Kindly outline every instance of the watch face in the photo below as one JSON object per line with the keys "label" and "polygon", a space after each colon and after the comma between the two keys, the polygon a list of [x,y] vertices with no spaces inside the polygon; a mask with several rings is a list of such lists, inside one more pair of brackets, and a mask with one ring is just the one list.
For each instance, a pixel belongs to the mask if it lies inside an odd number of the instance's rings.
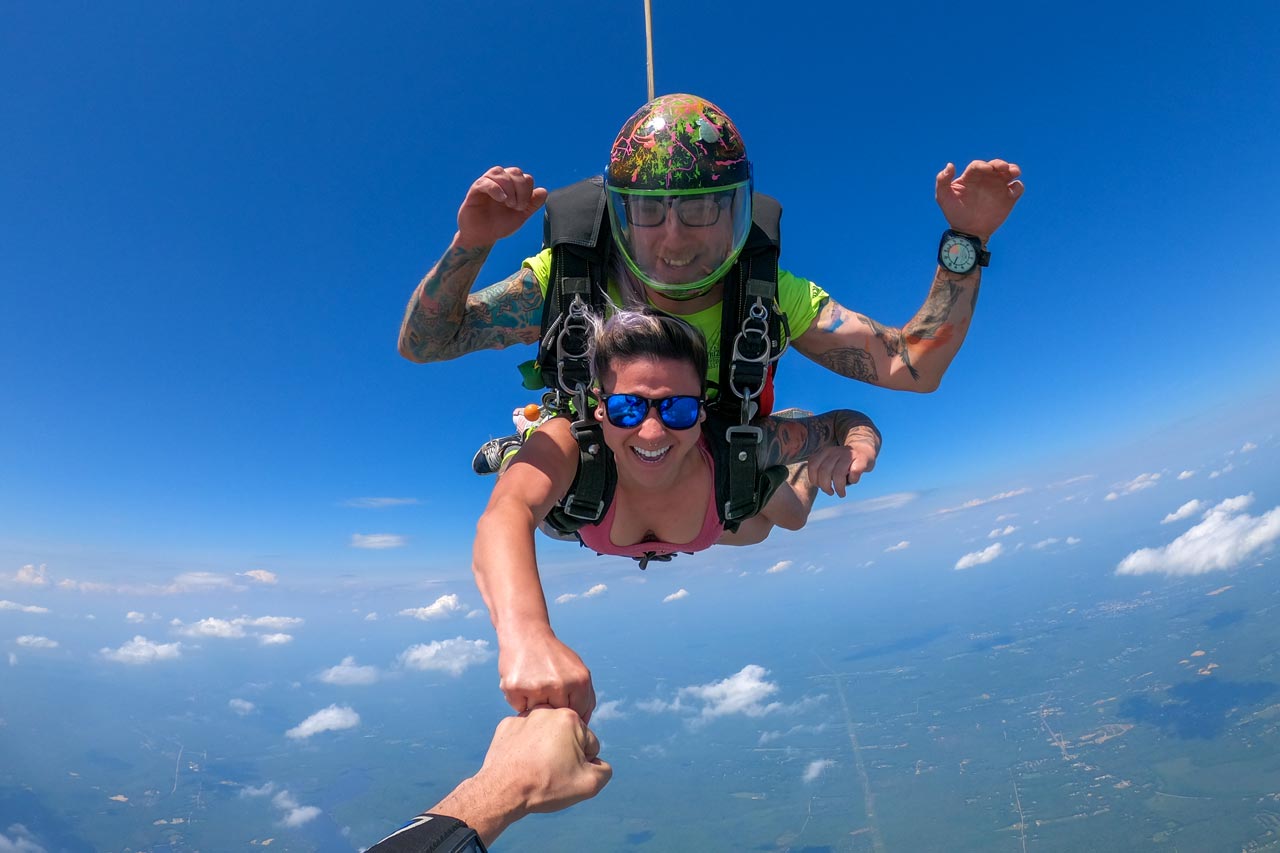
{"label": "watch face", "polygon": [[950,271],[962,274],[970,272],[975,266],[977,259],[975,249],[971,241],[963,237],[952,235],[945,239],[940,249],[939,258],[940,264]]}

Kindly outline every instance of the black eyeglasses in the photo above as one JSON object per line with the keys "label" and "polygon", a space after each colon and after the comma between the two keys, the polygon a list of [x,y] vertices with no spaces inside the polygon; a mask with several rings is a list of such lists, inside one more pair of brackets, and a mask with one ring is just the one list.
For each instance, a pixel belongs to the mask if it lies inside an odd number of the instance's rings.
{"label": "black eyeglasses", "polygon": [[657,399],[651,399],[632,394],[615,394],[602,397],[609,423],[621,428],[634,428],[643,422],[650,409],[656,407],[660,421],[668,428],[676,430],[686,430],[697,424],[702,404],[700,396],[678,395]]}
{"label": "black eyeglasses", "polygon": [[651,196],[631,195],[624,197],[628,221],[636,227],[657,227],[665,222],[668,208],[674,209],[680,223],[688,227],[707,227],[717,224],[722,209],[731,201],[734,191],[682,196]]}

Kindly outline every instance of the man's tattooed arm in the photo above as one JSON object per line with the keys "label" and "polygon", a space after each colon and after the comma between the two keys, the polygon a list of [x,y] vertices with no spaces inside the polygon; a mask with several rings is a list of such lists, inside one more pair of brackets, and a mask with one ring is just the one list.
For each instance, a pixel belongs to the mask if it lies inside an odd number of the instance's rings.
{"label": "man's tattooed arm", "polygon": [[760,424],[764,433],[760,457],[761,466],[784,465],[807,459],[822,448],[861,443],[871,446],[878,456],[881,445],[881,435],[870,418],[859,412],[841,409],[814,416],[799,418],[766,417]]}
{"label": "man's tattooed arm", "polygon": [[976,304],[980,278],[979,271],[961,277],[939,267],[929,293],[922,307],[907,325],[901,329],[884,326],[871,318],[848,309],[829,297],[823,300],[813,325],[795,341],[797,349],[816,362],[839,374],[880,386],[907,390],[930,391],[935,389],[964,339]]}
{"label": "man's tattooed arm", "polygon": [[399,350],[402,356],[416,363],[447,360],[481,349],[498,349],[518,343],[532,343],[538,340],[542,297],[536,275],[526,268],[500,282],[475,293],[469,293],[489,252],[489,248],[464,248],[455,244],[417,286],[408,304],[399,335]]}

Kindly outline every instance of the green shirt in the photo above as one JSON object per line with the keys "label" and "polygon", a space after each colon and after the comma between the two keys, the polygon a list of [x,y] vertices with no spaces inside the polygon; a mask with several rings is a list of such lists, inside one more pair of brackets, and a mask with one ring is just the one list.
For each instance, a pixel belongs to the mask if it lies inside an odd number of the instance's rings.
{"label": "green shirt", "polygon": [[[799,337],[811,326],[824,300],[828,298],[827,292],[815,283],[780,269],[778,281],[778,303],[787,318],[792,340]],[[703,333],[708,349],[708,381],[714,386],[719,380],[720,365],[722,306],[720,302],[694,313],[677,315]],[[544,299],[549,285],[552,249],[547,248],[535,256],[525,259],[522,266],[533,271],[539,283]],[[621,296],[615,282],[610,280],[607,287],[610,298],[617,304],[621,304]]]}

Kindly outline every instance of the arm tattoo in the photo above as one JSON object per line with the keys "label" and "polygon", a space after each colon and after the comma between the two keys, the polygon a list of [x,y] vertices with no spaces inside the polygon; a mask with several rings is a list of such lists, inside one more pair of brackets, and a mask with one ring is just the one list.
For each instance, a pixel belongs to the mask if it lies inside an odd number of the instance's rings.
{"label": "arm tattoo", "polygon": [[763,466],[787,464],[806,459],[821,449],[849,443],[865,442],[872,445],[879,453],[882,438],[871,420],[864,414],[850,410],[837,410],[816,416],[794,419],[767,418],[762,425],[765,434],[763,447],[760,452],[760,461]]}
{"label": "arm tattoo", "polygon": [[[857,320],[871,330],[875,338],[880,342],[889,358],[900,358],[914,377],[918,379],[918,372],[911,363],[902,331],[884,326],[867,316],[850,311],[826,298],[820,306],[817,326],[822,332],[833,333],[851,319]],[[879,380],[874,357],[868,349],[847,347],[830,350],[816,355],[813,360],[839,374],[863,381],[874,383]]]}
{"label": "arm tattoo", "polygon": [[[954,326],[947,322],[961,297],[962,291],[956,282],[961,278],[940,269],[922,308],[903,330],[906,342],[912,345],[924,344],[925,349],[946,343],[954,334]],[[971,313],[976,304],[978,288],[975,284],[970,306]]]}
{"label": "arm tattoo", "polygon": [[814,360],[836,373],[848,377],[871,383],[875,383],[878,379],[874,358],[867,350],[852,347],[835,349],[821,354]]}
{"label": "arm tattoo", "polygon": [[400,352],[415,361],[439,361],[453,358],[481,349],[496,349],[519,343],[532,343],[538,339],[542,296],[536,277],[531,270],[524,269],[501,282],[474,293],[468,293],[488,253],[488,249],[453,249],[426,276],[415,291],[407,306],[400,334]]}

